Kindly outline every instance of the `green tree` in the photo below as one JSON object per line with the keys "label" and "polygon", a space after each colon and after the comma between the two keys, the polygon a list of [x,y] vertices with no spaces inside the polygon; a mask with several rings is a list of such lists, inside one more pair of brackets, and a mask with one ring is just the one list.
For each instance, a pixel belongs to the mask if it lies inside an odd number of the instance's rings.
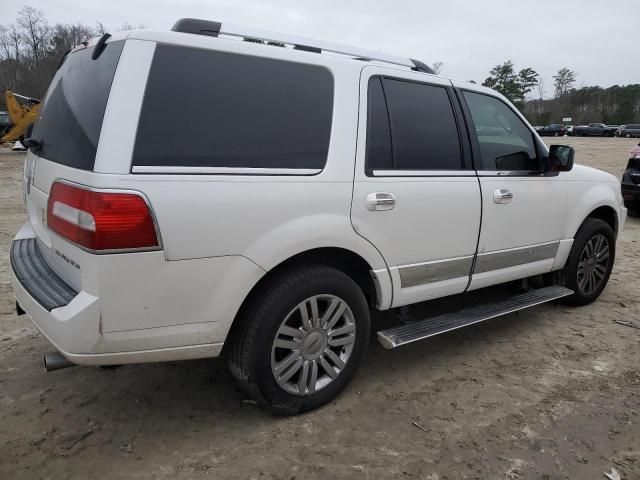
{"label": "green tree", "polygon": [[539,75],[536,71],[529,67],[521,70],[518,75],[518,80],[522,90],[522,94],[523,98],[537,86],[539,82]]}
{"label": "green tree", "polygon": [[513,61],[509,60],[502,64],[495,66],[490,72],[490,76],[482,84],[499,92],[516,104],[522,105],[527,94],[538,84],[539,76],[537,72],[529,67],[523,69],[516,73]]}
{"label": "green tree", "polygon": [[493,89],[501,93],[509,99],[513,99],[519,97],[519,88],[513,62],[510,60],[502,64],[495,66],[490,72],[490,76],[486,78],[482,85]]}
{"label": "green tree", "polygon": [[573,71],[566,67],[564,67],[559,70],[557,74],[553,76],[554,82],[554,87],[556,99],[566,94],[570,90],[572,89],[576,81],[577,74]]}

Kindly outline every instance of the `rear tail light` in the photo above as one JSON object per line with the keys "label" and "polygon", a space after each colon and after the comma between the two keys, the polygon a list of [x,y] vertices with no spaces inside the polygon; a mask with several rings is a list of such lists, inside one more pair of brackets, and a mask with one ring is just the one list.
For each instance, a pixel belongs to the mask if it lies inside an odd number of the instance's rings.
{"label": "rear tail light", "polygon": [[73,243],[94,251],[152,249],[159,248],[159,241],[152,215],[145,200],[139,193],[95,191],[61,182],[55,182],[51,187],[47,210],[47,223],[50,229]]}

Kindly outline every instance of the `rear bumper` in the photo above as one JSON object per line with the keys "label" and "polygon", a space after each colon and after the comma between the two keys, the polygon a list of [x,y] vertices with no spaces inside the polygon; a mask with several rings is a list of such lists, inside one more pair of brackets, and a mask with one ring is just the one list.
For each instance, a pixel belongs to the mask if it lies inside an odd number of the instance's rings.
{"label": "rear bumper", "polygon": [[[70,349],[81,348],[89,342],[97,342],[99,335],[91,333],[87,339],[87,332],[78,328],[85,320],[90,322],[93,312],[92,305],[83,308],[76,304],[76,314],[64,319],[64,313],[61,308],[49,312],[34,300],[26,291],[19,288],[20,284],[16,285],[14,276],[14,289],[19,306],[30,316],[34,324],[40,332],[51,344],[53,348],[73,363],[79,365],[113,365],[183,360],[213,357],[218,356],[222,350],[223,343],[181,346],[180,347],[106,353],[73,353]],[[64,342],[72,331],[76,335],[72,343]]]}
{"label": "rear bumper", "polygon": [[640,185],[629,184],[623,183],[621,189],[622,187],[622,194],[625,206],[628,208],[635,208],[640,205]]}
{"label": "rear bumper", "polygon": [[91,351],[85,349],[96,343],[100,317],[98,298],[85,292],[77,292],[56,275],[40,255],[33,230],[30,224],[26,223],[17,234],[11,246],[11,280],[17,303],[31,318],[35,325],[54,346],[58,350],[70,359],[73,354]]}
{"label": "rear bumper", "polygon": [[56,274],[46,262],[40,251],[36,238],[20,238],[12,242],[10,253],[10,262],[12,270],[19,282],[35,301],[48,311],[68,305],[78,293]]}
{"label": "rear bumper", "polygon": [[[119,331],[104,331],[105,318],[110,312],[109,304],[128,304],[119,312],[127,312],[131,327],[135,327],[137,319],[141,316],[136,308],[119,296],[109,296],[107,301],[84,290],[76,291],[58,277],[38,252],[37,242],[31,226],[27,222],[16,236],[12,245],[11,276],[12,284],[19,307],[28,314],[37,328],[57,350],[72,362],[81,365],[105,365],[167,361],[214,357],[220,354],[226,333],[235,314],[235,306],[231,303],[212,302],[211,296],[200,295],[203,301],[196,304],[181,304],[186,320],[195,320],[190,323]],[[143,300],[150,310],[152,299],[156,304],[154,310],[171,311],[167,305],[181,301],[180,297],[160,295]],[[115,280],[123,289],[127,289],[134,297],[135,283],[127,282],[127,272],[122,272]],[[170,279],[178,285],[186,285],[189,281],[203,284],[203,278],[176,276]],[[230,292],[220,291],[215,299],[230,297]],[[105,292],[113,291],[113,284],[102,283]],[[166,318],[157,318],[160,325],[169,323]],[[229,288],[238,291],[237,284],[230,282]],[[197,321],[202,316],[212,320],[207,322]],[[170,273],[176,273],[175,267],[169,264]],[[220,317],[212,316],[211,311],[219,312]],[[218,273],[208,268],[208,274]],[[211,310],[203,309],[210,303]]]}

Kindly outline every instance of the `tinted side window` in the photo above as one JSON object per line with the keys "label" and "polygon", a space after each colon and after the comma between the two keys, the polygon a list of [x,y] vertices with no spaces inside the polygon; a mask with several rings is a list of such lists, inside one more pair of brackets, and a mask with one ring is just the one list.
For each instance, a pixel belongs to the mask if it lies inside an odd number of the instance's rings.
{"label": "tinted side window", "polygon": [[492,96],[465,91],[464,95],[472,117],[480,147],[482,162],[482,170],[497,171],[535,171],[540,169],[532,133],[517,115],[502,101]]}
{"label": "tinted side window", "polygon": [[319,169],[324,167],[328,155],[333,106],[333,76],[323,67],[263,58],[175,46],[157,45],[144,97],[132,163],[139,166],[187,166],[206,167]]}
{"label": "tinted side window", "polygon": [[91,59],[93,47],[80,50],[70,54],[56,73],[45,97],[40,116],[34,127],[33,137],[43,143],[38,155],[48,160],[79,169],[93,170],[97,148],[107,102],[116,68],[124,45],[123,41],[107,43],[104,50],[96,60]]}
{"label": "tinted side window", "polygon": [[391,79],[383,79],[383,86],[388,108],[391,130],[393,158],[393,168],[403,170],[460,170],[463,166],[458,133],[452,106],[446,88],[442,87]]}
{"label": "tinted side window", "polygon": [[368,91],[367,137],[366,164],[367,170],[385,169],[389,169],[393,168],[392,160],[391,137],[387,108],[381,81],[380,77],[373,77],[369,80]]}

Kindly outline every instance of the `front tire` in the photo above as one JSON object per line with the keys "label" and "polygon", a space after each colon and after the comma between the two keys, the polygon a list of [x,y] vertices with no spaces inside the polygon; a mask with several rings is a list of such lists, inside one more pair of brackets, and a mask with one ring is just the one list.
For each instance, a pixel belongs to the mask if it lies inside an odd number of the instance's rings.
{"label": "front tire", "polygon": [[615,237],[611,226],[603,220],[595,218],[587,218],[576,234],[567,262],[561,273],[561,283],[575,292],[563,300],[570,305],[579,306],[590,304],[597,299],[604,289],[610,276],[615,257]]}
{"label": "front tire", "polygon": [[239,323],[233,331],[228,359],[231,372],[241,389],[259,404],[278,414],[292,415],[320,407],[335,398],[350,382],[367,350],[370,327],[369,309],[363,292],[353,280],[341,271],[322,265],[305,265],[287,269],[276,276],[255,295],[238,319]]}

